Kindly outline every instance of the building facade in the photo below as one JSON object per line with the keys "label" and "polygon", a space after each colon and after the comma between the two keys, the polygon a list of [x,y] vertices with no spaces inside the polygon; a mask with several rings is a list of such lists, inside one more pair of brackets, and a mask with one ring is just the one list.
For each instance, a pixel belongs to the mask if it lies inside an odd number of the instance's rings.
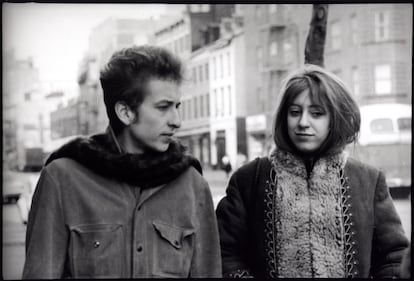
{"label": "building facade", "polygon": [[128,46],[135,45],[149,44],[149,37],[157,26],[157,22],[152,19],[141,20],[129,19],[111,19],[105,21],[92,30],[89,40],[89,49],[82,62],[79,70],[78,81],[80,92],[77,104],[81,109],[79,118],[80,132],[83,136],[104,131],[108,124],[108,120],[105,107],[103,100],[103,93],[99,79],[99,73],[102,68],[108,61],[114,52]]}
{"label": "building facade", "polygon": [[40,99],[39,84],[39,73],[37,68],[35,67],[31,58],[25,59],[16,59],[13,51],[9,51],[4,57],[3,68],[3,90],[2,94],[3,106],[3,156],[8,167],[21,170],[25,169],[26,163],[26,149],[39,148],[43,145],[45,136],[43,129],[44,125],[42,111],[42,103]]}
{"label": "building facade", "polygon": [[[412,5],[406,4],[330,4],[328,8],[328,16],[324,58],[325,58],[325,68],[333,72],[343,79],[353,92],[359,104],[392,102],[411,103],[412,75],[411,63],[412,57]],[[269,4],[265,5],[247,5],[243,7],[245,36],[246,40],[246,85],[249,108],[246,120],[249,152],[248,159],[268,154],[273,145],[271,134],[271,128],[280,87],[283,80],[289,72],[304,64],[304,51],[312,14],[312,5],[302,4]]]}

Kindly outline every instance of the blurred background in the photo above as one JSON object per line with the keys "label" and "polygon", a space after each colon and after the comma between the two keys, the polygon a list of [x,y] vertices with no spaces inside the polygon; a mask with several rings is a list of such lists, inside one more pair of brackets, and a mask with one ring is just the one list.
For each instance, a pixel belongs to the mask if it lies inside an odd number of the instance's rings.
{"label": "blurred background", "polygon": [[[272,118],[281,81],[287,74],[305,63],[305,46],[309,33],[314,6],[310,4],[179,4],[74,4],[2,3],[3,49],[3,170],[3,279],[20,279],[24,258],[25,225],[33,192],[45,158],[54,150],[74,137],[102,132],[108,124],[99,79],[99,71],[114,51],[126,46],[148,44],[163,46],[180,56],[186,64],[186,80],[184,84],[181,110],[182,126],[177,135],[192,154],[200,160],[211,189],[215,205],[224,196],[228,177],[241,165],[257,157],[267,155],[273,147],[271,135]],[[319,20],[326,22],[326,39],[322,47],[325,68],[335,73],[349,86],[360,106],[362,119],[360,140],[348,148],[353,156],[382,169],[386,174],[391,193],[407,234],[411,240],[411,161],[412,73],[412,4],[330,4]]]}

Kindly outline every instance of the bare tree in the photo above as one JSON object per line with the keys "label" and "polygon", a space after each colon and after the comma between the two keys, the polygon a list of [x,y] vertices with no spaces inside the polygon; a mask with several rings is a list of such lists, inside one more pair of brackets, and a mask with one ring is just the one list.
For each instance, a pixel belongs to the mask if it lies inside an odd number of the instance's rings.
{"label": "bare tree", "polygon": [[313,7],[312,17],[309,31],[305,47],[305,63],[318,65],[324,67],[324,50],[326,34],[327,26],[328,8],[328,4],[314,4]]}

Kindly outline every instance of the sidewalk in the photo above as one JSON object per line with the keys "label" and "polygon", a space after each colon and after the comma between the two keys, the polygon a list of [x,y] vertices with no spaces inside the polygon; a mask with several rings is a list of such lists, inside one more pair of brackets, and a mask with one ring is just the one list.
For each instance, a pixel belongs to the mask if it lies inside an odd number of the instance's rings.
{"label": "sidewalk", "polygon": [[221,199],[221,198],[225,196],[225,191],[227,187],[229,179],[228,177],[227,179],[225,172],[222,170],[213,170],[212,168],[206,167],[204,168],[203,169],[203,175],[209,184],[213,199],[214,205],[215,208]]}

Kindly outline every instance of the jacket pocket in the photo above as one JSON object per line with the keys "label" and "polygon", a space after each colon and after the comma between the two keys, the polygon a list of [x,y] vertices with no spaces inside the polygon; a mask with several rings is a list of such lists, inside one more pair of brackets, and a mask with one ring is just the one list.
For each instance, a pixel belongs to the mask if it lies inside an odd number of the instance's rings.
{"label": "jacket pocket", "polygon": [[192,228],[184,228],[170,225],[160,221],[153,221],[153,225],[156,233],[154,243],[153,272],[154,276],[165,277],[188,277],[190,272],[192,255],[193,253],[193,243],[195,230]]}
{"label": "jacket pocket", "polygon": [[82,225],[76,226],[71,229],[71,260],[73,271],[73,277],[77,278],[106,277],[122,277],[122,261],[125,259],[122,225],[114,224],[93,224],[89,225]]}

